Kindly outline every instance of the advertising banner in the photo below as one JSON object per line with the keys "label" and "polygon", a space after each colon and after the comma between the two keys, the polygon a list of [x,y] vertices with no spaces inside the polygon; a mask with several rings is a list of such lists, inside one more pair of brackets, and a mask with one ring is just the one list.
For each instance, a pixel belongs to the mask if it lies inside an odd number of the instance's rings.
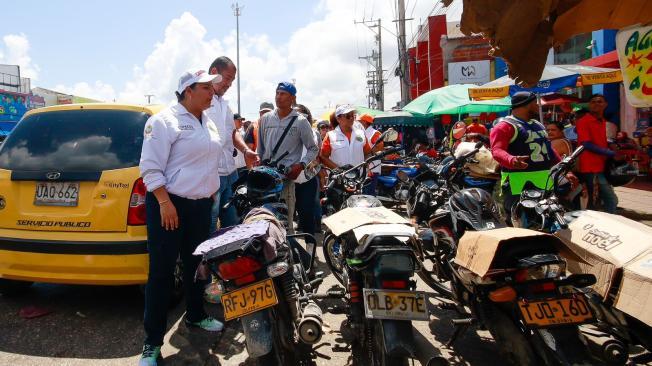
{"label": "advertising banner", "polygon": [[448,63],[448,78],[449,84],[475,84],[480,85],[489,82],[491,74],[490,71],[490,60],[484,60],[482,61],[454,62]]}
{"label": "advertising banner", "polygon": [[652,26],[625,28],[617,33],[616,37],[616,41],[618,56],[621,68],[626,98],[629,104],[635,107],[652,107]]}

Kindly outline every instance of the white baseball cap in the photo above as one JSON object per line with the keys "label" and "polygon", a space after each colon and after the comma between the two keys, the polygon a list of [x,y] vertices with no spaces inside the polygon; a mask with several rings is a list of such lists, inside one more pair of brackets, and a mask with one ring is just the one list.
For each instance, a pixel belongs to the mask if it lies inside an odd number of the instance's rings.
{"label": "white baseball cap", "polygon": [[353,106],[346,104],[342,105],[340,105],[336,108],[335,113],[335,117],[346,114],[352,111],[355,111],[355,108]]}
{"label": "white baseball cap", "polygon": [[221,75],[217,74],[213,75],[209,74],[204,70],[191,70],[186,72],[180,77],[177,91],[180,95],[186,88],[195,83],[208,83],[206,82],[218,83],[222,81]]}

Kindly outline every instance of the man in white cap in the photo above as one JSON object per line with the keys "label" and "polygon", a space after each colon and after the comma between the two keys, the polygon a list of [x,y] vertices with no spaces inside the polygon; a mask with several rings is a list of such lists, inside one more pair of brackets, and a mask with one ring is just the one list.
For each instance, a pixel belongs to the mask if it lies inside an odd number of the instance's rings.
{"label": "man in white cap", "polygon": [[245,141],[248,147],[255,151],[257,150],[258,142],[258,129],[260,124],[260,120],[266,113],[274,110],[274,105],[269,102],[264,102],[260,104],[259,113],[259,119],[256,121],[251,123],[250,127],[247,130],[245,136]]}
{"label": "man in white cap", "polygon": [[211,117],[215,122],[220,133],[224,140],[224,148],[221,156],[215,157],[221,160],[220,173],[220,190],[215,193],[215,200],[212,211],[211,229],[216,231],[218,218],[222,228],[238,224],[238,219],[235,207],[231,205],[228,209],[223,209],[224,205],[233,197],[232,185],[238,180],[238,173],[235,158],[238,150],[243,154],[246,162],[253,165],[258,163],[258,155],[246,145],[242,136],[237,131],[234,121],[234,115],[223,95],[231,86],[237,72],[235,64],[227,57],[223,56],[214,60],[209,69],[209,74],[220,74],[223,80],[214,87],[215,93],[213,104],[208,112]]}

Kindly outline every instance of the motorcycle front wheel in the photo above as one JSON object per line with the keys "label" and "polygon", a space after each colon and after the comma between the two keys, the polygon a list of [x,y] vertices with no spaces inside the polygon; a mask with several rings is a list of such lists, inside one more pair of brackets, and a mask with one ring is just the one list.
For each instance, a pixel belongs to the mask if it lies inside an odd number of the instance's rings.
{"label": "motorcycle front wheel", "polygon": [[325,260],[327,265],[336,279],[343,285],[344,285],[343,275],[344,265],[343,247],[342,242],[343,239],[333,234],[329,234],[325,236],[322,247]]}
{"label": "motorcycle front wheel", "polygon": [[446,262],[452,253],[449,252],[456,247],[455,240],[451,231],[445,227],[432,227],[434,243],[434,252],[424,248],[424,252],[426,259],[424,264],[418,274],[421,279],[429,286],[443,296],[452,300],[453,294],[450,283],[451,277],[447,275],[447,266]]}

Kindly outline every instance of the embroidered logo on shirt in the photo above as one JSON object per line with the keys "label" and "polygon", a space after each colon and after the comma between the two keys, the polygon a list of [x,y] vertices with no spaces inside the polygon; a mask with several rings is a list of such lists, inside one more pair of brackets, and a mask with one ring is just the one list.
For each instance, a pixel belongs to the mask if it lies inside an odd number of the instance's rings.
{"label": "embroidered logo on shirt", "polygon": [[356,139],[358,142],[362,142],[363,140],[361,136],[357,136]]}
{"label": "embroidered logo on shirt", "polygon": [[152,125],[147,125],[145,128],[144,132],[144,136],[147,138],[151,137],[152,135],[153,128]]}
{"label": "embroidered logo on shirt", "polygon": [[181,130],[194,130],[194,127],[191,125],[180,125],[179,128]]}

